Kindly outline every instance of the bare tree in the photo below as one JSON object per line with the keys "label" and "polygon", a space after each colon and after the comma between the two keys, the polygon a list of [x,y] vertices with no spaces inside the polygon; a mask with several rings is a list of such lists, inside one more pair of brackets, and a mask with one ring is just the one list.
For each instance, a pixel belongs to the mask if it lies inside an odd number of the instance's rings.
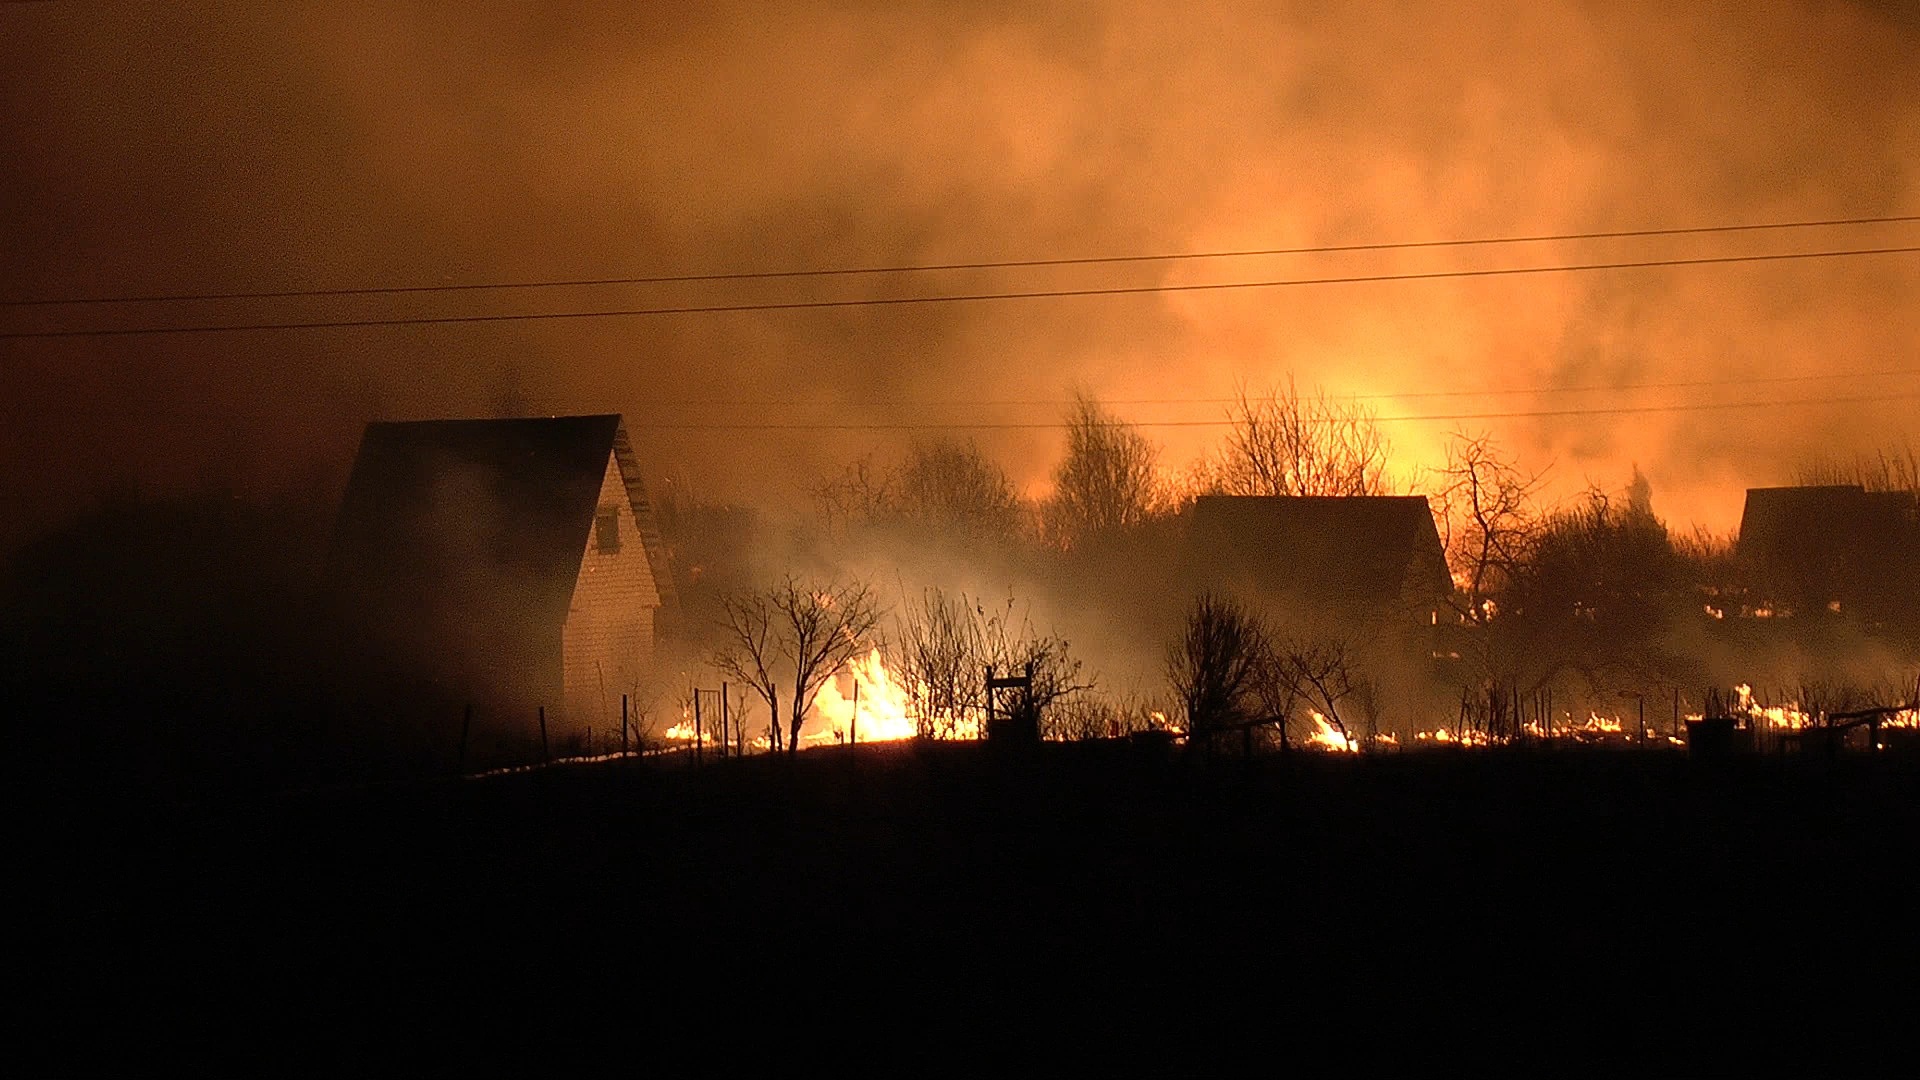
{"label": "bare tree", "polygon": [[[985,616],[979,632],[987,669],[1009,674],[1018,672],[1029,680],[1009,707],[1012,715],[1039,730],[1041,718],[1057,704],[1077,697],[1094,688],[1092,679],[1083,677],[1083,663],[1071,654],[1068,641],[1051,632],[1041,633],[1033,624],[1026,609],[1016,609],[1014,598],[1009,594],[1005,606]],[[976,614],[984,610],[976,605]]]}
{"label": "bare tree", "polygon": [[752,688],[769,707],[769,744],[776,752],[780,747],[779,684],[775,675],[781,650],[776,634],[774,600],[769,590],[730,591],[721,597],[722,616],[719,623],[723,642],[713,656],[713,667]]}
{"label": "bare tree", "polygon": [[902,465],[891,476],[889,486],[897,513],[907,519],[989,536],[1010,536],[1019,525],[1020,501],[1011,479],[1000,466],[985,457],[974,443],[943,439],[915,441]]}
{"label": "bare tree", "polygon": [[1689,578],[1694,567],[1676,547],[1664,524],[1649,511],[1592,489],[1584,498],[1547,517],[1528,547],[1528,556],[1502,594],[1508,602],[1492,626],[1515,645],[1510,656],[1534,669],[1536,685],[1563,669],[1579,673],[1599,697],[1615,697],[1620,690],[1651,685],[1680,683],[1690,675],[1669,631],[1680,619],[1700,617],[1699,583]]}
{"label": "bare tree", "polygon": [[[1262,662],[1255,671],[1250,691],[1252,700],[1262,717],[1272,718],[1271,736],[1283,753],[1289,749],[1287,724],[1300,695],[1283,662],[1277,646],[1269,632]],[[1247,745],[1251,754],[1252,737],[1250,733]]]}
{"label": "bare tree", "polygon": [[1353,650],[1344,640],[1330,637],[1290,638],[1279,646],[1276,653],[1280,676],[1295,694],[1324,716],[1350,743],[1352,737],[1341,711],[1342,703],[1355,696],[1365,696],[1366,686],[1358,675]]}
{"label": "bare tree", "polygon": [[983,648],[979,622],[985,617],[962,596],[951,596],[935,588],[926,590],[918,601],[907,606],[898,618],[891,648],[906,686],[918,734],[928,737],[952,738],[968,730],[977,719],[982,689],[981,676]]}
{"label": "bare tree", "polygon": [[1042,739],[1056,741],[1077,741],[1104,738],[1118,731],[1121,722],[1119,710],[1112,701],[1086,696],[1058,704],[1044,717],[1040,733]]}
{"label": "bare tree", "polygon": [[1858,454],[1851,458],[1826,457],[1810,461],[1796,471],[1795,480],[1799,484],[1819,485],[1857,484],[1870,491],[1907,493],[1920,498],[1920,449],[1908,441],[1894,446],[1879,449],[1870,454]]}
{"label": "bare tree", "polygon": [[817,693],[856,655],[868,647],[882,613],[871,587],[861,581],[818,583],[789,576],[766,591],[765,598],[774,615],[776,647],[791,670],[793,679],[787,745],[790,754],[798,750],[803,721]]}
{"label": "bare tree", "polygon": [[630,746],[644,750],[658,746],[661,742],[659,729],[665,689],[655,671],[648,671],[634,677],[627,685],[625,693],[628,703],[627,729]]}
{"label": "bare tree", "polygon": [[1093,679],[1083,676],[1083,663],[1072,655],[1068,642],[1056,634],[1040,632],[1010,594],[1003,607],[990,610],[978,601],[931,588],[898,619],[891,649],[906,683],[919,734],[932,737],[952,737],[980,731],[986,708],[985,681],[987,670],[1030,676],[1029,685],[1008,707],[1013,713],[1039,721],[1056,704],[1066,703],[1093,689]]}
{"label": "bare tree", "polygon": [[1291,377],[1284,385],[1276,384],[1264,393],[1254,393],[1242,382],[1227,413],[1231,426],[1224,445],[1208,467],[1205,486],[1225,494],[1281,496],[1356,496],[1390,494],[1392,489],[1386,471],[1391,447],[1368,408],[1317,390],[1310,396],[1301,395]]}
{"label": "bare tree", "polygon": [[1078,394],[1067,418],[1068,446],[1066,456],[1054,472],[1055,496],[1047,508],[1048,532],[1054,542],[1069,546],[1093,534],[1138,526],[1153,517],[1163,502],[1157,467],[1158,451],[1138,430],[1114,417],[1094,399]]}
{"label": "bare tree", "polygon": [[894,522],[912,523],[984,536],[1005,537],[1014,534],[1021,524],[1022,504],[1011,479],[999,465],[984,455],[974,443],[943,439],[916,440],[898,466],[880,466],[869,454],[846,466],[840,474],[815,485],[812,491],[829,529]]}
{"label": "bare tree", "polygon": [[1463,431],[1453,434],[1440,475],[1444,483],[1438,492],[1445,553],[1458,589],[1457,603],[1464,617],[1479,625],[1491,618],[1495,607],[1489,601],[1517,575],[1542,524],[1534,501],[1544,477],[1521,471],[1513,460],[1502,453],[1489,434],[1470,435]]}
{"label": "bare tree", "polygon": [[1265,671],[1270,669],[1272,655],[1268,635],[1261,621],[1233,599],[1208,593],[1198,598],[1189,612],[1182,638],[1167,648],[1166,673],[1184,708],[1190,739],[1209,740],[1218,730],[1250,721],[1262,703],[1259,692]]}
{"label": "bare tree", "polygon": [[876,465],[872,455],[868,453],[848,465],[837,475],[821,481],[813,486],[812,493],[830,530],[837,525],[842,528],[856,522],[868,522],[887,515],[895,501],[892,471]]}

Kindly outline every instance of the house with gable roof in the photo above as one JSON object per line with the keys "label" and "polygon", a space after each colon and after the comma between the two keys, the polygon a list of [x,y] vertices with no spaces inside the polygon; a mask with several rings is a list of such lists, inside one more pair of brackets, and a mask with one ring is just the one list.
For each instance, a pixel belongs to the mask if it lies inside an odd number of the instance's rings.
{"label": "house with gable roof", "polygon": [[677,605],[668,555],[635,455],[618,414],[539,418],[371,423],[366,427],[332,538],[327,573],[330,596],[361,651],[389,669],[429,682],[447,697],[531,717],[535,708],[591,725],[619,711],[619,694],[635,685],[653,657],[657,635]]}

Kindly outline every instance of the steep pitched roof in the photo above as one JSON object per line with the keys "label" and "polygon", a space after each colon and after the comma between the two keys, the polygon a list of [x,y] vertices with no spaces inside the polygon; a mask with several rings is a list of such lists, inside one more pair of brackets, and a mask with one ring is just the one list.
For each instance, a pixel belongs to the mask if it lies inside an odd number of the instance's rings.
{"label": "steep pitched roof", "polygon": [[[622,435],[619,415],[372,423],[367,426],[336,527],[329,563],[329,579],[358,605],[430,622],[440,619],[540,618],[557,624],[566,616],[610,456]],[[646,537],[650,558],[661,548],[657,535]],[[638,481],[621,468],[631,493]]]}
{"label": "steep pitched roof", "polygon": [[1899,492],[1869,492],[1859,485],[1826,485],[1748,489],[1738,542],[1742,551],[1762,558],[1792,553],[1810,546],[1836,542],[1845,543],[1858,534],[1896,532],[1913,521],[1913,496]]}
{"label": "steep pitched roof", "polygon": [[656,589],[662,605],[669,608],[677,607],[677,592],[664,538],[660,531],[658,518],[646,491],[641,470],[625,429],[623,425],[616,429],[613,451],[653,574]]}
{"label": "steep pitched roof", "polygon": [[1423,496],[1316,497],[1277,496],[1204,496],[1197,500],[1192,512],[1194,554],[1202,560],[1201,573],[1323,609],[1379,610],[1390,606],[1409,593],[1443,596],[1452,587],[1427,498]]}
{"label": "steep pitched roof", "polygon": [[1816,602],[1842,598],[1859,599],[1879,593],[1902,591],[1920,569],[1920,503],[1908,492],[1870,492],[1857,484],[1749,489],[1737,544],[1738,550],[1759,568],[1768,589],[1787,601]]}
{"label": "steep pitched roof", "polygon": [[1737,544],[1744,553],[1763,558],[1778,555],[1820,540],[1836,529],[1857,521],[1866,505],[1866,493],[1860,485],[1824,485],[1748,489]]}

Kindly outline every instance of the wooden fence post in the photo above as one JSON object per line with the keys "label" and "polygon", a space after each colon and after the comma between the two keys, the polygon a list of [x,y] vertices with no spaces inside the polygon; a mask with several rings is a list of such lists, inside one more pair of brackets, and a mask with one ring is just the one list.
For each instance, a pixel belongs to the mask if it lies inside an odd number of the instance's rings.
{"label": "wooden fence post", "polygon": [[702,760],[702,748],[703,738],[701,712],[701,692],[696,685],[693,689],[694,750],[694,760],[696,764],[700,764]]}
{"label": "wooden fence post", "polygon": [[629,752],[628,732],[628,724],[629,702],[628,694],[622,693],[621,725],[621,752],[624,756]]}
{"label": "wooden fence post", "polygon": [[543,752],[543,761],[551,763],[550,745],[548,740],[545,708],[542,704],[538,709],[539,726]]}

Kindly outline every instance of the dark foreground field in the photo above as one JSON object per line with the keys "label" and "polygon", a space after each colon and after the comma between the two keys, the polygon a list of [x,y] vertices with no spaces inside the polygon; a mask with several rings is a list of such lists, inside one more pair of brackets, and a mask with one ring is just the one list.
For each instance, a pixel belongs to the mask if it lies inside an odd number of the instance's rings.
{"label": "dark foreground field", "polygon": [[1710,1046],[1719,1011],[1798,1026],[1808,1006],[1877,1009],[1890,995],[1912,1002],[1910,945],[1920,770],[1912,759],[1748,760],[1707,767],[1678,756],[1597,753],[1404,755],[1365,760],[1299,755],[1253,768],[1147,759],[1123,744],[1050,747],[1035,758],[1002,760],[981,748],[892,745],[691,767],[657,760],[554,768],[513,776],[190,807],[65,807],[34,824],[54,844],[48,863],[23,869],[28,891],[55,902],[22,926],[26,945],[48,950],[40,1000],[106,1020],[76,1053],[149,1052],[143,1026],[225,1045],[295,1031],[299,1062],[381,1062],[392,1038],[434,1055],[502,1043],[598,1046],[608,1038],[673,1041],[695,1024],[753,1036],[777,1021],[828,1033],[859,1031],[888,1017],[953,1018],[984,1030],[1091,1014],[1119,1027],[1203,1034],[1229,1012],[1364,1037],[1421,1017],[1477,1033],[1568,1022],[1607,1042],[1650,1029],[1691,1033]]}

